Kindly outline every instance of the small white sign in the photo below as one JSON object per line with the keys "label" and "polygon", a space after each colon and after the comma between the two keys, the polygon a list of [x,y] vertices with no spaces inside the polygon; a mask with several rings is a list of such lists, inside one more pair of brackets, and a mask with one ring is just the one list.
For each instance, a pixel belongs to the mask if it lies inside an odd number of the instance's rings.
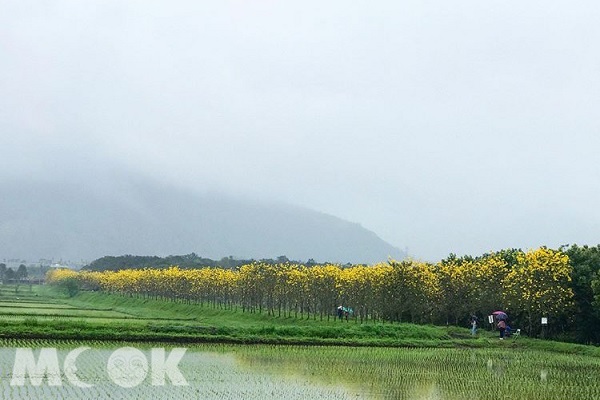
{"label": "small white sign", "polygon": [[489,315],[488,318],[489,323],[492,324],[494,323],[494,317],[493,315]]}
{"label": "small white sign", "polygon": [[546,317],[542,317],[541,320],[541,324],[543,325],[547,325],[548,323],[548,318]]}

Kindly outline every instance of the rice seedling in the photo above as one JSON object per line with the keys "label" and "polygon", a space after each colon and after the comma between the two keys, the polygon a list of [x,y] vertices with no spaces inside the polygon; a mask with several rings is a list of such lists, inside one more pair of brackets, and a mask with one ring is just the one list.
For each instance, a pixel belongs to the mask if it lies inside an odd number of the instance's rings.
{"label": "rice seedling", "polygon": [[[266,398],[277,399],[432,399],[495,399],[502,397],[525,399],[585,399],[600,398],[600,382],[596,379],[600,371],[600,361],[597,357],[564,354],[535,350],[509,349],[458,349],[339,347],[203,344],[190,346],[178,365],[189,386],[175,386],[167,378],[165,386],[153,386],[150,374],[138,385],[130,388],[121,387],[111,380],[106,370],[111,355],[119,347],[132,346],[141,350],[147,359],[151,359],[150,345],[146,343],[120,343],[98,340],[85,342],[74,340],[69,341],[9,339],[0,341],[0,395],[4,398],[45,398],[72,399],[90,396],[106,399],[144,399],[153,398],[176,399],[262,399]],[[78,357],[76,375],[80,380],[94,386],[83,388],[73,384],[62,373],[62,386],[52,386],[44,382],[38,387],[30,384],[21,386],[10,385],[15,348],[32,348],[38,355],[41,348],[56,348],[61,365],[71,350],[82,346],[91,347]],[[167,353],[174,345],[165,345]]]}

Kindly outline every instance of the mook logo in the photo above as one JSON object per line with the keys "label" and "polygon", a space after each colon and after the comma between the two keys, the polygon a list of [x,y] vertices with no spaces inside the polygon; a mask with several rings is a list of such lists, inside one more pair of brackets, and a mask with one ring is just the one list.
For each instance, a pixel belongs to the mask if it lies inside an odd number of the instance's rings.
{"label": "mook logo", "polygon": [[[112,352],[105,365],[105,371],[108,379],[118,386],[125,388],[132,388],[138,386],[150,375],[151,386],[164,386],[168,384],[176,386],[188,386],[189,384],[179,369],[179,364],[187,349],[183,348],[174,348],[169,353],[163,348],[152,348],[150,352],[150,361],[142,351],[133,347],[122,347]],[[35,386],[40,386],[46,381],[48,386],[63,386],[63,376],[71,385],[81,388],[92,388],[94,384],[81,380],[76,373],[78,371],[77,360],[81,354],[91,349],[90,347],[79,347],[67,353],[62,366],[62,374],[57,348],[41,348],[37,360],[32,348],[17,348],[10,384],[12,386],[24,386],[28,384]]]}

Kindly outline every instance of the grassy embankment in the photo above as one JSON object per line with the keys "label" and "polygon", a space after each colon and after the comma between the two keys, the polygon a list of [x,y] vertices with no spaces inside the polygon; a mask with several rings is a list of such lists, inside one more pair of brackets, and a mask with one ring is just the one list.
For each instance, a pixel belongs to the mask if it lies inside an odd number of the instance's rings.
{"label": "grassy embankment", "polygon": [[593,347],[529,339],[524,337],[499,341],[495,333],[481,330],[475,339],[466,328],[430,326],[407,324],[356,323],[351,321],[287,318],[237,311],[217,309],[206,306],[137,298],[96,292],[82,292],[71,298],[52,287],[0,285],[0,338],[24,338],[153,341],[245,343],[298,344],[409,347],[472,347],[476,348],[507,347],[529,348],[595,355],[600,355],[600,349]]}

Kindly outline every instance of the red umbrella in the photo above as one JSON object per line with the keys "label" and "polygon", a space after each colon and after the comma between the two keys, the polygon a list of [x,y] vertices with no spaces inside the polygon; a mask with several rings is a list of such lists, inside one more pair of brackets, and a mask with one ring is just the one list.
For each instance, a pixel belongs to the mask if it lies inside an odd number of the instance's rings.
{"label": "red umbrella", "polygon": [[505,320],[509,317],[508,316],[504,311],[501,311],[497,310],[499,311],[495,311],[491,314],[493,315],[499,320]]}

